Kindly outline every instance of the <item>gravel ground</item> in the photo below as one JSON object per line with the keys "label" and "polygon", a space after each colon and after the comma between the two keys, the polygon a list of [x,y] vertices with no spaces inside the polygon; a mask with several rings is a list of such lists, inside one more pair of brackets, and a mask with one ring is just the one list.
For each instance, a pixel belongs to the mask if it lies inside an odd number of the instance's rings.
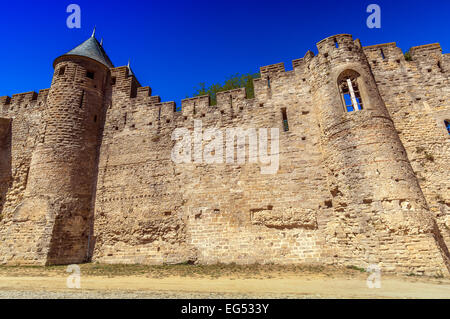
{"label": "gravel ground", "polygon": [[0,299],[297,299],[320,298],[319,294],[310,296],[289,294],[250,294],[221,293],[169,292],[144,292],[122,291],[107,292],[103,291],[53,291],[33,291],[11,290],[0,290]]}

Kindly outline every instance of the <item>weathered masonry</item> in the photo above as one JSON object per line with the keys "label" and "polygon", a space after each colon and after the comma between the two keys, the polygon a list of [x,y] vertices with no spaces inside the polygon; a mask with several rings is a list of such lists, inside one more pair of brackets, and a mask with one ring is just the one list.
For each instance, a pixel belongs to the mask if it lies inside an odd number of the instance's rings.
{"label": "weathered masonry", "polygon": [[[443,54],[439,44],[413,47],[408,61],[395,43],[364,47],[350,35],[342,34],[319,41],[317,56],[309,50],[303,58],[293,61],[293,70],[286,71],[283,63],[262,67],[260,79],[254,81],[255,98],[247,99],[244,88],[218,93],[216,106],[210,106],[208,95],[184,100],[178,113],[174,102],[161,102],[160,96],[153,96],[150,87],[142,87],[128,66],[115,68],[95,36],[55,60],[51,89],[0,97],[0,264],[64,264],[85,262],[162,264],[190,261],[200,263],[312,263],[365,266],[378,263],[384,271],[449,276],[450,214],[450,54]],[[262,175],[258,164],[176,164],[171,160],[172,132],[179,126],[193,130],[194,120],[201,120],[204,128],[280,128],[279,171],[272,175]]]}

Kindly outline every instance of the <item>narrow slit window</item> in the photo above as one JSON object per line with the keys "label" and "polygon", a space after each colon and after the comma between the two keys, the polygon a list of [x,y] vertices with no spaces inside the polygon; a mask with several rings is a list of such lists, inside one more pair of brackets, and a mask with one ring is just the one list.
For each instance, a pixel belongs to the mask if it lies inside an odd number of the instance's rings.
{"label": "narrow slit window", "polygon": [[357,79],[358,77],[354,74],[344,77],[340,82],[340,88],[346,112],[351,112],[358,111],[363,109],[363,104],[358,84]]}
{"label": "narrow slit window", "polygon": [[448,133],[450,136],[450,120],[445,120],[444,123]]}
{"label": "narrow slit window", "polygon": [[61,76],[65,74],[65,67],[61,67],[59,70],[59,76]]}
{"label": "narrow slit window", "polygon": [[116,83],[116,77],[112,77],[111,80],[111,85],[115,85]]}
{"label": "narrow slit window", "polygon": [[79,106],[80,109],[83,107],[84,99],[85,92],[83,89],[82,93]]}
{"label": "narrow slit window", "polygon": [[334,43],[336,48],[339,48],[339,43],[338,45],[337,39],[334,39]]}
{"label": "narrow slit window", "polygon": [[270,77],[267,77],[267,83],[269,90],[271,87],[271,81]]}
{"label": "narrow slit window", "polygon": [[384,53],[383,49],[380,49],[380,53],[383,60],[386,58]]}
{"label": "narrow slit window", "polygon": [[287,115],[286,108],[282,108],[284,109],[281,109],[282,114],[283,128],[284,132],[288,132],[289,130],[289,125]]}

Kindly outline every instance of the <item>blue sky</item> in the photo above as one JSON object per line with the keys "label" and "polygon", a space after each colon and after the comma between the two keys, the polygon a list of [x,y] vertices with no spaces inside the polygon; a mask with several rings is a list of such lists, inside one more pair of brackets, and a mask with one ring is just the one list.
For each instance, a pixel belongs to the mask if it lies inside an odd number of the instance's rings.
{"label": "blue sky", "polygon": [[[0,96],[48,88],[51,82],[53,60],[87,39],[97,25],[97,39],[104,38],[104,47],[115,66],[125,65],[130,58],[132,68],[142,85],[152,87],[154,95],[160,95],[163,101],[175,101],[179,106],[181,99],[192,95],[198,83],[203,82],[210,84],[223,81],[230,75],[237,73],[257,73],[260,66],[284,62],[287,69],[292,69],[291,60],[302,57],[308,49],[317,52],[315,44],[322,39],[335,34],[350,33],[356,38],[360,38],[364,46],[389,42],[394,42],[405,51],[412,46],[440,42],[444,53],[450,53],[450,1],[379,0],[363,1],[350,0],[332,1],[263,1],[231,1],[153,1],[149,0],[105,1],[80,0],[62,1],[15,1],[2,2],[0,29],[2,44],[0,52]],[[381,6],[382,29],[369,29],[366,25],[366,8],[372,2]],[[66,8],[71,2],[81,6],[81,29],[69,29],[66,25]]]}

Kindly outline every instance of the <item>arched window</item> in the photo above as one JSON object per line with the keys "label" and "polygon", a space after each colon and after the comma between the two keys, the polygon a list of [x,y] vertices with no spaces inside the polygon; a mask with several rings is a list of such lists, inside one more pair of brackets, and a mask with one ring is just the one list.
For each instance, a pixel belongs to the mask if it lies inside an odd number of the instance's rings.
{"label": "arched window", "polygon": [[339,78],[338,82],[342,98],[343,103],[347,112],[359,111],[363,109],[363,102],[361,97],[360,90],[358,84],[358,78],[360,75],[354,71],[348,70],[343,72]]}
{"label": "arched window", "polygon": [[449,134],[450,136],[450,120],[445,120],[444,123]]}

